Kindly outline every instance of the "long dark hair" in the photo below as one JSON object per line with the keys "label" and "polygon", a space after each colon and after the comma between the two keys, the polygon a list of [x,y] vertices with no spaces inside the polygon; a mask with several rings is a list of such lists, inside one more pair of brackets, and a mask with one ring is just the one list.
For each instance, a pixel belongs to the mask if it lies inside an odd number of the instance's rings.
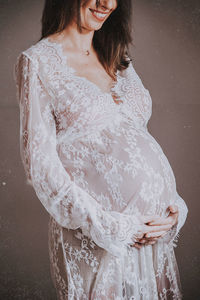
{"label": "long dark hair", "polygon": [[[130,62],[128,55],[128,47],[131,42],[132,44],[131,28],[132,0],[117,0],[117,7],[104,23],[102,27],[94,33],[93,40],[93,46],[97,54],[100,61],[109,75],[113,78],[115,78],[115,74],[117,70],[122,70],[127,68]],[[40,40],[54,33],[62,32],[72,21],[75,16],[77,17],[77,26],[81,33],[81,28],[80,7],[83,1],[87,2],[89,0],[45,0],[45,3],[42,18],[42,32]],[[96,0],[96,6],[100,6],[100,0]]]}

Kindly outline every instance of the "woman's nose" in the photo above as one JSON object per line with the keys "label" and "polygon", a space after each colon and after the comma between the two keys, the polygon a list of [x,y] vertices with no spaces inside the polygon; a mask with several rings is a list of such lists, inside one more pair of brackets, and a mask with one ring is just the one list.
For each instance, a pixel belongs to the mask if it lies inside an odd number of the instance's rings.
{"label": "woman's nose", "polygon": [[99,3],[100,1],[100,5],[104,10],[107,9],[111,10],[116,8],[117,4],[117,0],[100,0]]}

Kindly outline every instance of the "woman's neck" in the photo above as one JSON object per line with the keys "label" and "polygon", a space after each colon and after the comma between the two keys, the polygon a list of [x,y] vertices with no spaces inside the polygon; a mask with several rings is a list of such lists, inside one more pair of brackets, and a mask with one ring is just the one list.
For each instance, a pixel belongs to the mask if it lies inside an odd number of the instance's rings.
{"label": "woman's neck", "polygon": [[79,32],[77,27],[76,23],[73,23],[61,32],[61,37],[64,47],[66,44],[67,48],[76,49],[87,50],[91,50],[92,46],[92,41],[94,33],[94,31],[85,30],[83,27],[82,32]]}

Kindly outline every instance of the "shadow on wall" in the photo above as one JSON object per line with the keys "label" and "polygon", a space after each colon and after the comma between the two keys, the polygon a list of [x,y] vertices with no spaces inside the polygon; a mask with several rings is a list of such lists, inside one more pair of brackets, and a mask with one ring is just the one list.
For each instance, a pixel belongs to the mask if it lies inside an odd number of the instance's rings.
{"label": "shadow on wall", "polygon": [[[161,145],[171,164],[176,177],[178,191],[188,205],[189,213],[186,223],[181,232],[176,254],[179,267],[185,300],[200,299],[199,284],[199,271],[200,259],[198,254],[200,246],[199,235],[199,199],[200,189],[198,181],[200,177],[200,144],[199,140],[200,124],[199,116],[200,112],[200,86],[197,81],[200,77],[200,1],[172,0],[167,1],[149,0],[135,0],[133,20],[134,32],[134,45],[131,49],[132,57],[137,71],[143,81],[145,87],[149,89],[153,102],[153,112],[149,124],[149,130]],[[0,288],[0,299],[45,299],[52,300],[56,298],[50,275],[47,242],[47,229],[48,215],[30,186],[25,185],[25,177],[19,153],[19,113],[15,95],[15,87],[13,79],[13,66],[19,53],[29,47],[40,38],[40,22],[43,4],[41,0],[30,1],[32,0],[0,1],[0,25],[2,34],[0,38],[1,50],[1,84],[0,127],[2,140],[1,147],[1,181],[0,224],[2,233],[0,263],[1,263]]]}

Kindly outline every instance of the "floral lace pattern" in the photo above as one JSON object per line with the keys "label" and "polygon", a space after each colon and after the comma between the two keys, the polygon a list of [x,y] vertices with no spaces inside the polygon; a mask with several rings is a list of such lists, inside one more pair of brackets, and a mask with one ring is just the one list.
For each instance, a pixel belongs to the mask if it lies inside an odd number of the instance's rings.
{"label": "floral lace pattern", "polygon": [[[32,185],[39,199],[50,215],[49,228],[49,251],[52,277],[57,293],[58,299],[133,300],[181,299],[181,286],[174,252],[179,232],[185,222],[188,210],[184,201],[176,191],[176,181],[170,165],[160,146],[148,131],[147,124],[152,112],[152,102],[149,91],[144,87],[131,62],[126,70],[117,72],[117,79],[109,92],[104,92],[94,83],[76,73],[68,64],[68,60],[60,44],[52,42],[47,37],[19,54],[14,70],[20,114],[20,151],[28,183]],[[140,249],[130,246],[135,243],[143,230],[141,215],[159,214],[161,216],[168,216],[167,207],[172,204],[177,204],[179,208],[179,222],[166,235],[155,244],[146,246]]]}

